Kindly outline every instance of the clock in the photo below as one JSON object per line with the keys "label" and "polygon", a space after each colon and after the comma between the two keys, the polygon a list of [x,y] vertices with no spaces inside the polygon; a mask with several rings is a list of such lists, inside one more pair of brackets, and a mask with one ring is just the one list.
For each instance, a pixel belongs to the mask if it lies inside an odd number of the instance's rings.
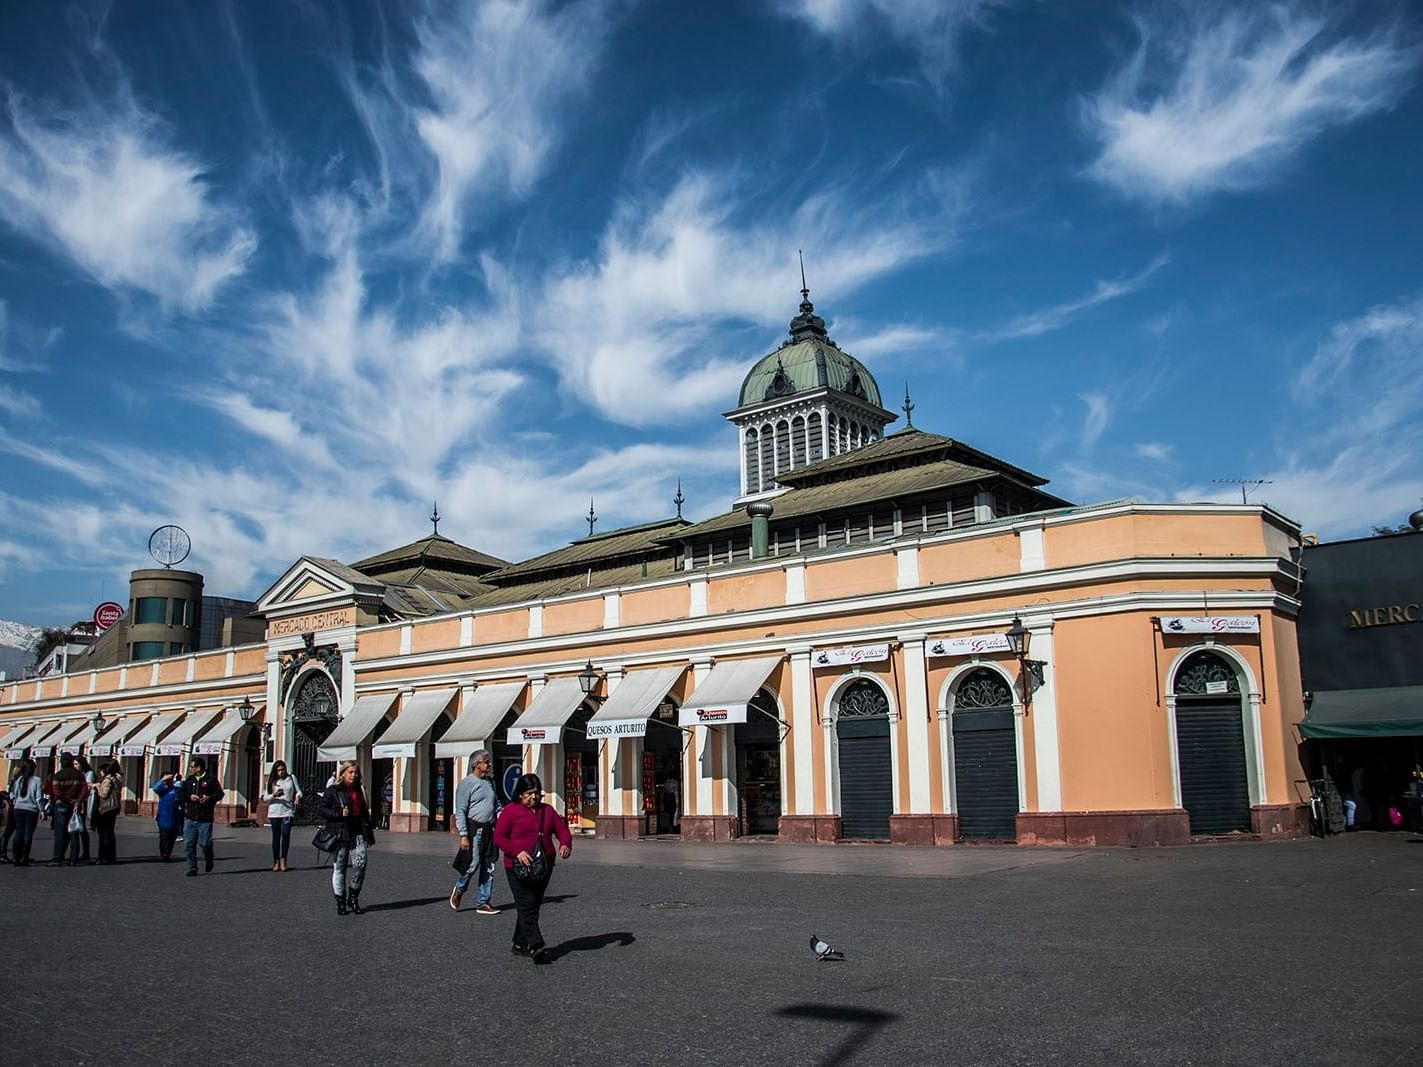
{"label": "clock", "polygon": [[174,525],[164,525],[154,530],[150,536],[148,546],[150,554],[166,568],[170,568],[186,559],[191,549],[190,537],[181,527]]}

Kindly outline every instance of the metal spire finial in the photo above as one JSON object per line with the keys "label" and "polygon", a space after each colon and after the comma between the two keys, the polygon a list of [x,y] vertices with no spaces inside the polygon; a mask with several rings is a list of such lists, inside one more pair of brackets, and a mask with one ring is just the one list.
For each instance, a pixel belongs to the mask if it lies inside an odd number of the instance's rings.
{"label": "metal spire finial", "polygon": [[800,264],[800,269],[802,284],[801,292],[804,301],[808,301],[809,291],[806,282],[803,257],[803,251],[798,249],[798,256]]}
{"label": "metal spire finial", "polygon": [[906,380],[904,402],[902,406],[906,419],[905,429],[913,429],[912,416],[912,412],[915,406],[911,398],[908,384]]}
{"label": "metal spire finial", "polygon": [[433,535],[438,537],[438,525],[440,518],[437,501],[434,501],[431,515],[429,517],[433,525]]}
{"label": "metal spire finial", "polygon": [[593,497],[590,496],[590,504],[589,511],[585,519],[588,524],[588,535],[592,536],[597,517],[593,504]]}
{"label": "metal spire finial", "polygon": [[676,518],[682,519],[682,507],[685,502],[685,498],[682,491],[681,483],[679,478],[677,484],[677,492],[673,499],[673,502],[676,508]]}

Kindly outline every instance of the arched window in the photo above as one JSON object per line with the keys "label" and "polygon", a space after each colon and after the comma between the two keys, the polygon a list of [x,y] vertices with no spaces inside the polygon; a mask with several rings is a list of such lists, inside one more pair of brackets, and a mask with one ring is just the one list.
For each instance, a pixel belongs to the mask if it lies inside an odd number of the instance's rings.
{"label": "arched window", "polygon": [[774,451],[773,430],[768,424],[760,429],[760,491],[770,490],[774,485]]}
{"label": "arched window", "polygon": [[843,453],[849,450],[850,444],[850,435],[848,422],[842,418],[839,424],[838,443],[839,452]]}
{"label": "arched window", "polygon": [[1236,671],[1225,658],[1214,652],[1200,651],[1190,656],[1177,672],[1173,691],[1179,696],[1211,696],[1240,693]]}
{"label": "arched window", "polygon": [[974,711],[1011,709],[1014,703],[1012,692],[1002,676],[990,669],[980,667],[969,673],[959,684],[955,692],[954,711]]}
{"label": "arched window", "polygon": [[857,719],[881,717],[889,717],[890,711],[888,699],[883,689],[874,682],[862,678],[850,683],[841,693],[837,702],[839,719]]}
{"label": "arched window", "polygon": [[775,469],[777,474],[791,469],[790,434],[790,428],[787,421],[781,420],[775,426]]}
{"label": "arched window", "polygon": [[794,469],[804,466],[806,462],[806,426],[804,417],[796,416],[791,422],[792,452],[791,462]]}
{"label": "arched window", "polygon": [[810,415],[807,424],[809,441],[808,456],[810,463],[823,459],[822,429],[821,415],[816,411]]}
{"label": "arched window", "polygon": [[759,441],[759,435],[756,429],[752,428],[746,431],[745,436],[746,494],[760,492]]}

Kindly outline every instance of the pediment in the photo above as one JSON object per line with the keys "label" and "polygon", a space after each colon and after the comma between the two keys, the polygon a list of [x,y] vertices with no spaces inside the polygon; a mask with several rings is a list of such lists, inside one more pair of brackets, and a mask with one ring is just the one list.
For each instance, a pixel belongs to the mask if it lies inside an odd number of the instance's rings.
{"label": "pediment", "polygon": [[385,587],[379,582],[336,562],[303,557],[285,571],[258,600],[257,614],[272,618],[298,612],[308,612],[317,608],[335,608],[380,598]]}

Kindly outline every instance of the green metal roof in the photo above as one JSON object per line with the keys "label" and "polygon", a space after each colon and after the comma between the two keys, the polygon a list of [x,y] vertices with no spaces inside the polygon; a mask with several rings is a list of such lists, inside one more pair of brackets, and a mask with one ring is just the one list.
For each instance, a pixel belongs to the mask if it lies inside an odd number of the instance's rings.
{"label": "green metal roof", "polygon": [[859,397],[878,407],[883,407],[878,385],[868,369],[858,360],[842,351],[826,338],[790,342],[758,361],[752,368],[743,382],[738,406],[743,407],[827,387]]}

